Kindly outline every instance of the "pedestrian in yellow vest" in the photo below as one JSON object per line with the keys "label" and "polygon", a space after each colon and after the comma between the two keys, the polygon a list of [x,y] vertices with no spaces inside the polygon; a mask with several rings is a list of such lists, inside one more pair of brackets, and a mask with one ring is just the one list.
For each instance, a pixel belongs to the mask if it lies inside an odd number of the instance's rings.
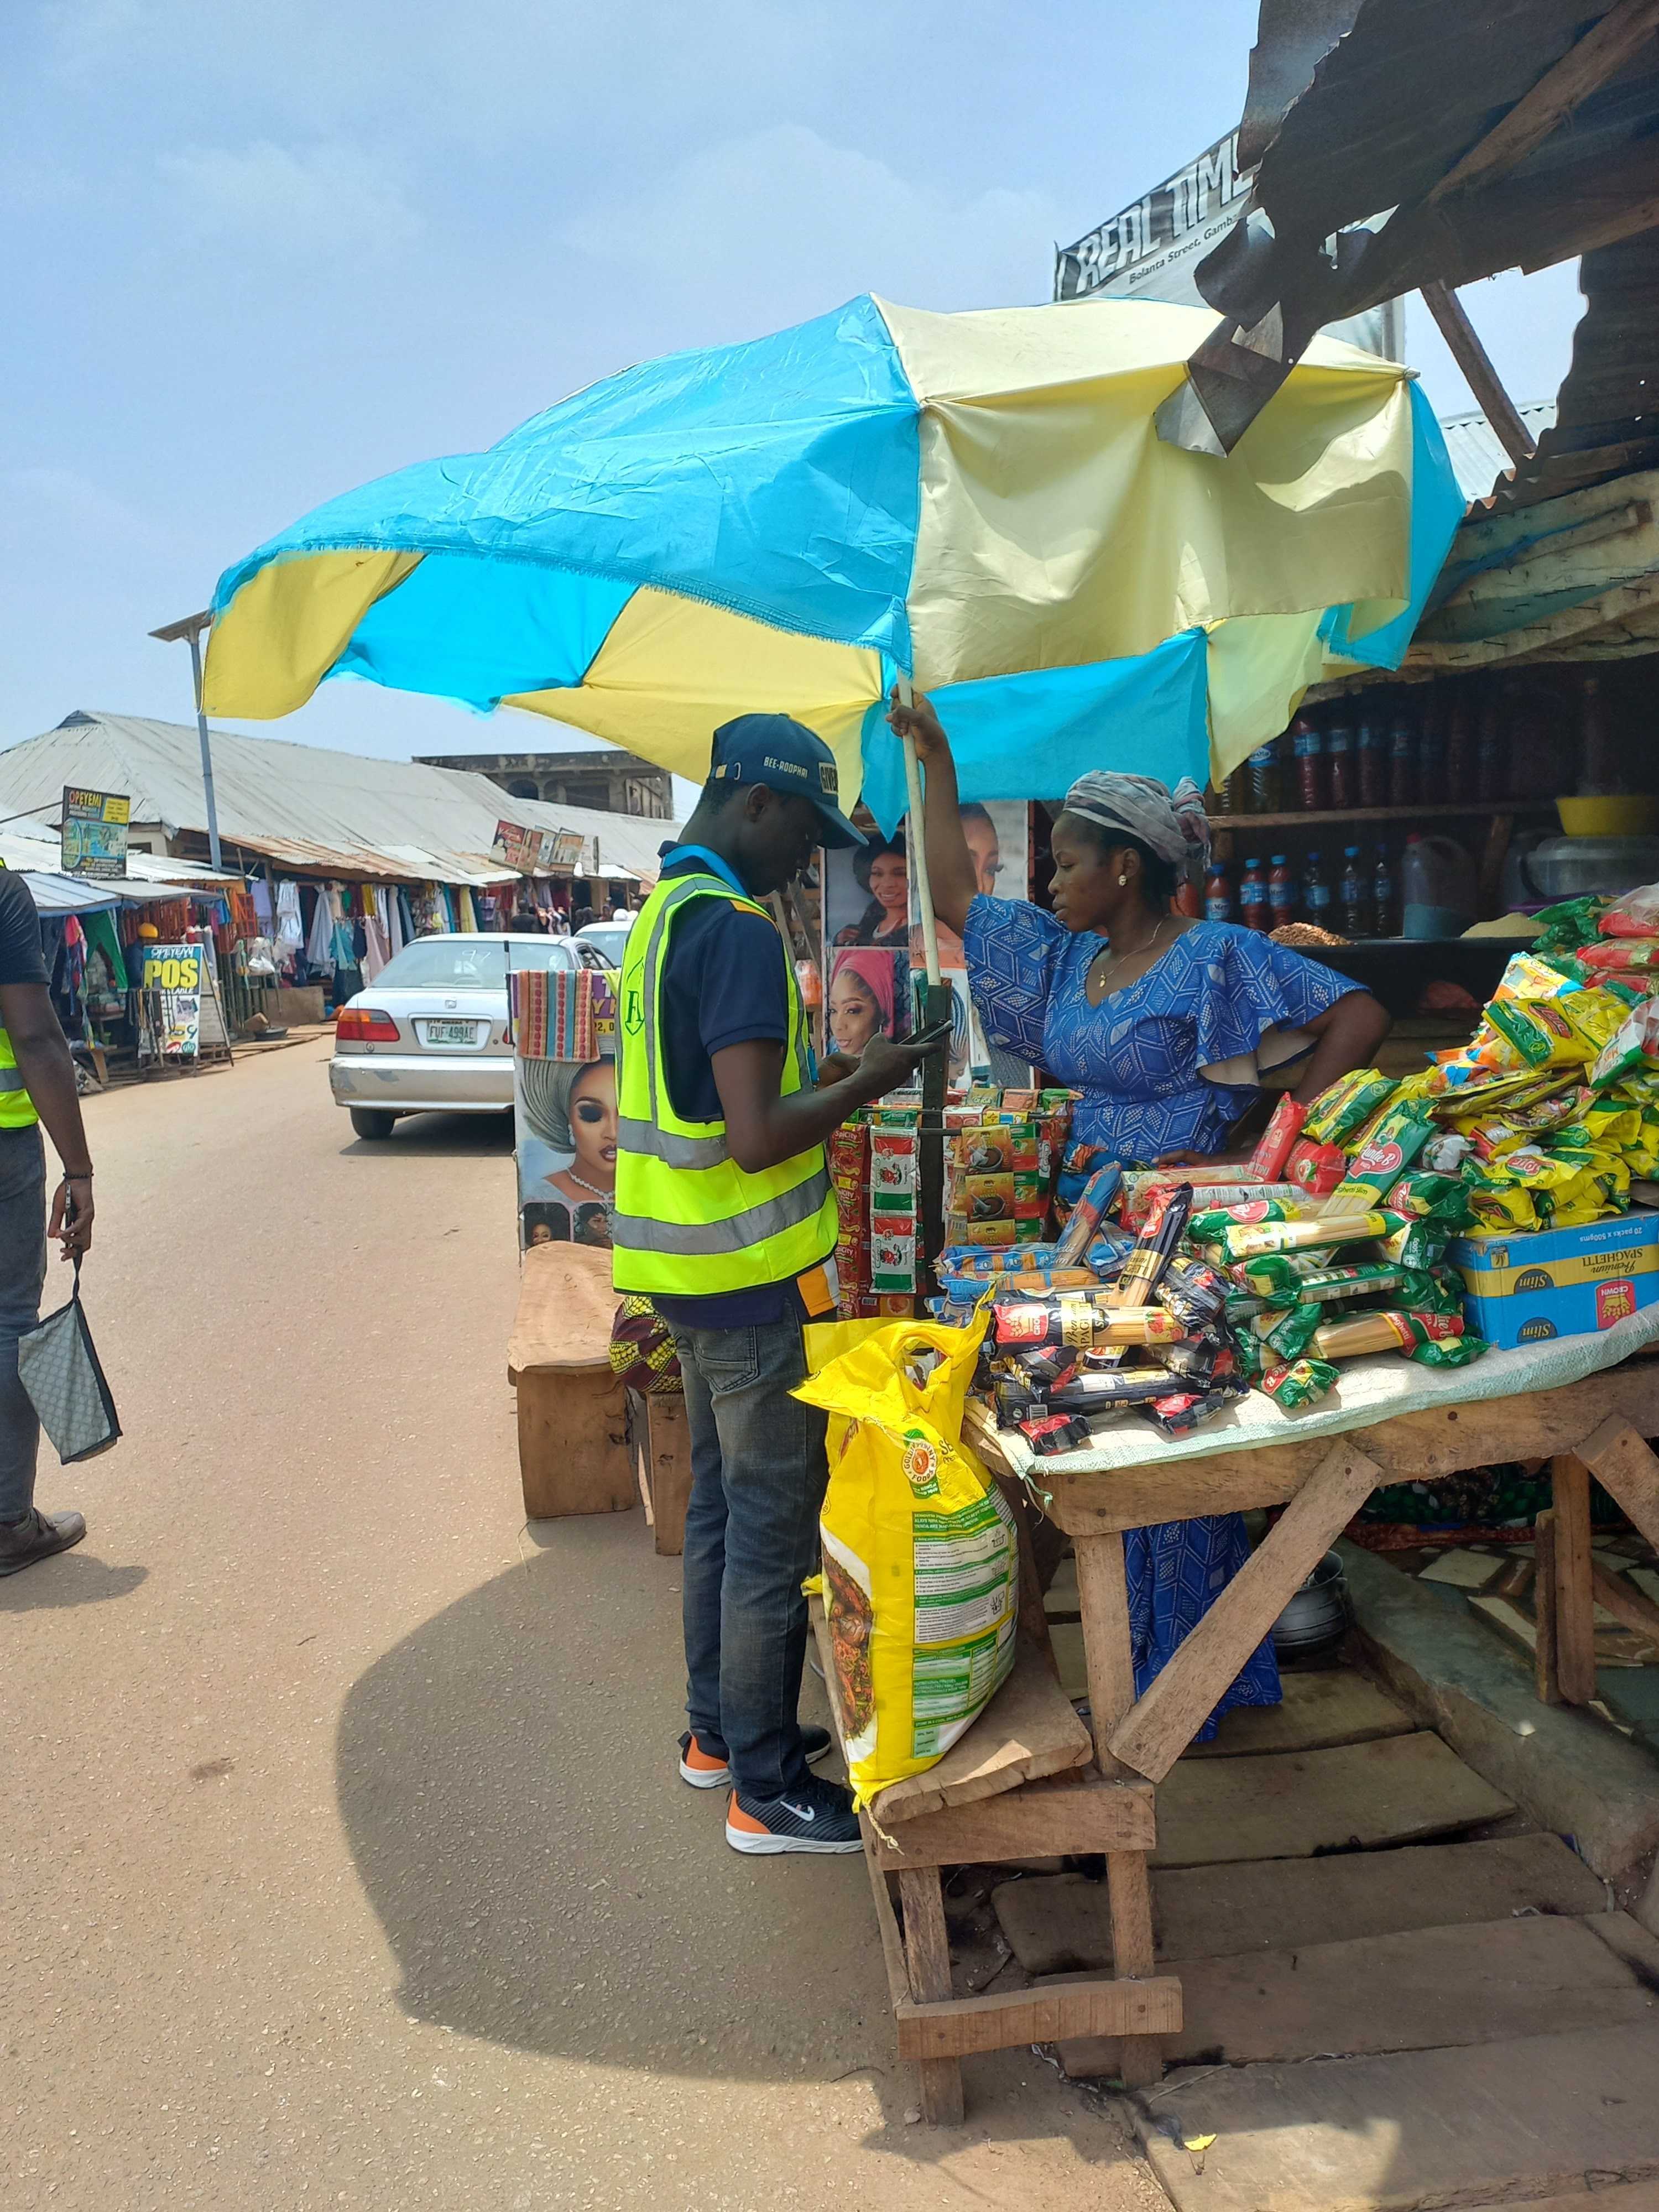
{"label": "pedestrian in yellow vest", "polygon": [[660,880],[631,927],[621,969],[618,1157],[611,1227],[616,1287],[648,1294],[674,1335],[684,1380],[694,1464],[682,1572],[689,1730],[681,1737],[679,1773],[694,1788],[727,1789],[726,1840],[744,1853],[852,1851],[861,1846],[848,1791],[809,1772],[830,1741],[796,1718],[808,1622],[801,1582],[813,1570],[826,1474],[823,1416],[789,1395],[805,1376],[802,1325],[834,1311],[836,1218],[823,1141],[851,1112],[901,1083],[922,1054],[877,1034],[854,1066],[817,1081],[791,957],[762,898],[799,875],[816,847],[854,847],[865,842],[839,809],[835,757],[815,733],[784,714],[750,714],[715,732],[710,775],[681,843],[663,848]]}
{"label": "pedestrian in yellow vest", "polygon": [[[70,1051],[50,998],[37,912],[24,878],[0,868],[0,1575],[10,1575],[81,1540],[86,1524],[78,1511],[41,1514],[33,1504],[40,1423],[16,1367],[18,1334],[38,1320],[49,1236],[59,1241],[66,1260],[89,1249],[93,1221],[92,1172]],[[47,1215],[41,1121],[50,1133],[65,1170]]]}

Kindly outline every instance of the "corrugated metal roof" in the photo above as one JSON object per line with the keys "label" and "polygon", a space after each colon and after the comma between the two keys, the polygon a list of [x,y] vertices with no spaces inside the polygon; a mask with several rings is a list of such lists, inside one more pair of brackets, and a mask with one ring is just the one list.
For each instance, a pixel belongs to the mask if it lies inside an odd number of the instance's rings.
{"label": "corrugated metal roof", "polygon": [[[621,873],[655,879],[659,846],[678,828],[671,822],[514,799],[482,775],[407,761],[385,760],[216,728],[212,734],[216,796],[222,843],[264,854],[303,873],[474,884],[510,877],[490,849],[499,820],[598,837],[601,874],[609,862]],[[195,726],[118,714],[76,711],[56,728],[0,751],[0,816],[56,801],[66,783],[129,794],[133,821],[206,834],[198,735]]]}
{"label": "corrugated metal roof", "polygon": [[[1439,419],[1452,466],[1465,499],[1472,503],[1489,499],[1495,486],[1514,466],[1484,412],[1474,411]],[[1534,444],[1556,419],[1556,402],[1549,401],[1519,405],[1516,410]]]}

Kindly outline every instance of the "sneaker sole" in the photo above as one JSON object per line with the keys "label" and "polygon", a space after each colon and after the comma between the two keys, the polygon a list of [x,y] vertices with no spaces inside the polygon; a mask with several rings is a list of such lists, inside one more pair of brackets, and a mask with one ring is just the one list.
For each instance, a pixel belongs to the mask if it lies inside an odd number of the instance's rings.
{"label": "sneaker sole", "polygon": [[[715,1770],[692,1770],[683,1757],[679,1761],[679,1778],[690,1787],[700,1790],[730,1789],[732,1783],[731,1770],[726,1765]],[[817,1765],[831,1756],[835,1747],[832,1741],[818,1750],[807,1753],[808,1765]]]}
{"label": "sneaker sole", "polygon": [[0,1577],[10,1576],[52,1557],[58,1555],[84,1540],[87,1530],[83,1528],[79,1533],[52,1545],[29,1553],[27,1558],[8,1562],[0,1562]]}
{"label": "sneaker sole", "polygon": [[726,1829],[726,1841],[733,1850],[747,1856],[767,1856],[793,1854],[811,1855],[844,1855],[862,1851],[862,1839],[829,1842],[805,1838],[758,1835],[733,1831],[728,1824]]}

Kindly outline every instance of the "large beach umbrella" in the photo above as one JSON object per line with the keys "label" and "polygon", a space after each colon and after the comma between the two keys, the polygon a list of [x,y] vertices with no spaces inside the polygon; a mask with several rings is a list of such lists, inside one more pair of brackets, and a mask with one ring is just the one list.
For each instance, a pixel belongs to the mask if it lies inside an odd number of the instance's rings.
{"label": "large beach umbrella", "polygon": [[847,805],[860,791],[887,827],[905,805],[904,766],[882,708],[895,678],[933,690],[952,735],[967,798],[1055,796],[1086,767],[1112,766],[1162,775],[1224,774],[1285,725],[1304,685],[1338,665],[1397,665],[1462,509],[1436,423],[1408,372],[1334,341],[1316,340],[1231,455],[1200,455],[1158,440],[1153,418],[1214,319],[1201,309],[1112,301],[940,315],[865,297],[777,336],[635,366],[568,398],[482,453],[412,465],[318,507],[225,572],[216,594],[204,684],[209,710],[258,719],[298,708],[326,676],[350,675],[489,709],[507,702],[591,731],[696,781],[706,775],[713,728],[739,712],[785,709],[818,730],[836,752]]}

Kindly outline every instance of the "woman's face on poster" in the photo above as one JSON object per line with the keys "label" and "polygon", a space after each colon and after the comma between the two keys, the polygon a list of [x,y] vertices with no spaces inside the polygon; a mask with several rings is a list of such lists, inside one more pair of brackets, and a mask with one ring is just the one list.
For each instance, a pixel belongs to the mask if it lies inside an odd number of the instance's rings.
{"label": "woman's face on poster", "polygon": [[870,863],[869,879],[871,896],[882,908],[890,924],[903,920],[908,911],[908,876],[906,857],[902,852],[890,851],[878,854]]}
{"label": "woman's face on poster", "polygon": [[617,1120],[615,1062],[606,1058],[592,1064],[578,1078],[570,1095],[569,1118],[576,1167],[587,1181],[607,1188],[614,1184],[617,1146]]}
{"label": "woman's face on poster", "polygon": [[978,892],[983,895],[994,896],[1001,863],[998,833],[994,823],[981,811],[965,814],[962,827],[975,866]]}
{"label": "woman's face on poster", "polygon": [[874,993],[867,981],[854,969],[843,965],[833,978],[828,1005],[828,1023],[833,1046],[838,1050],[857,1055],[883,1026],[881,1012]]}

